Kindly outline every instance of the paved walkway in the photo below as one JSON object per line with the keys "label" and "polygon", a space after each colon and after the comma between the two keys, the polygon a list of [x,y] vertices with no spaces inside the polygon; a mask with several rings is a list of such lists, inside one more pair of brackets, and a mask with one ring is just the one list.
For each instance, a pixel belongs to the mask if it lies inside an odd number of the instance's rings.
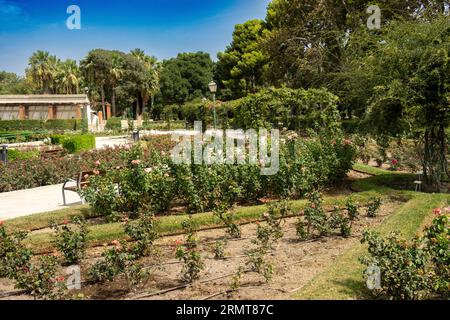
{"label": "paved walkway", "polygon": [[[53,211],[65,208],[63,205],[62,193],[61,192],[62,184],[29,189],[4,193],[0,193],[0,221],[18,217],[27,216],[32,214]],[[66,192],[67,205],[81,204],[81,200],[77,193],[73,192]]]}
{"label": "paved walkway", "polygon": [[129,138],[130,137],[123,136],[120,136],[116,137],[97,137],[96,140],[96,149],[100,149],[108,147],[120,146],[128,144],[131,142]]}

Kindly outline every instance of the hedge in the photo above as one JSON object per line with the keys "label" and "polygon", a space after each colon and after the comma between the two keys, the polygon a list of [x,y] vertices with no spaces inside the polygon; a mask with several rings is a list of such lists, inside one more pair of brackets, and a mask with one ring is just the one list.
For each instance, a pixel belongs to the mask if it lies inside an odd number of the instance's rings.
{"label": "hedge", "polygon": [[90,150],[95,148],[96,146],[95,136],[93,135],[88,134],[84,135],[75,135],[62,137],[59,138],[62,143],[62,147],[72,154]]}
{"label": "hedge", "polygon": [[[293,130],[304,130],[325,127],[329,123],[340,119],[337,107],[338,97],[334,95],[325,89],[295,89],[283,88],[277,89],[269,88],[238,100],[216,103],[217,124],[224,128],[256,129],[262,127],[287,128]],[[192,125],[194,121],[202,121],[204,127],[213,125],[213,103],[209,101],[195,100],[180,106],[172,105],[164,107],[164,115],[166,119],[176,119],[185,120]]]}
{"label": "hedge", "polygon": [[0,131],[37,131],[46,129],[47,130],[81,130],[81,119],[53,119],[51,120],[0,120]]}

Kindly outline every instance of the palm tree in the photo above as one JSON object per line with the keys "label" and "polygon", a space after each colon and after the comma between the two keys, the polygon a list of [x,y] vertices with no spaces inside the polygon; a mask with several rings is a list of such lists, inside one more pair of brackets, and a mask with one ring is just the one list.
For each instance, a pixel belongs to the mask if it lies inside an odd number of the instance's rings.
{"label": "palm tree", "polygon": [[112,88],[112,95],[111,99],[112,107],[112,113],[114,117],[117,113],[116,106],[116,92],[115,94],[117,84],[120,79],[123,75],[124,71],[122,68],[122,64],[123,62],[122,58],[119,54],[115,53],[114,53],[112,57],[111,63],[110,76],[110,80]]}
{"label": "palm tree", "polygon": [[39,50],[32,55],[29,60],[29,67],[26,71],[28,79],[29,77],[35,87],[37,87],[38,91],[45,93],[50,93],[51,87],[53,82],[54,74],[54,70],[52,70],[52,63],[50,54],[46,51]]}
{"label": "palm tree", "polygon": [[55,56],[56,55],[50,55],[48,59],[49,80],[49,83],[50,93],[54,94],[59,93],[58,86],[59,88],[58,78],[61,62],[62,61]]}
{"label": "palm tree", "polygon": [[72,94],[78,94],[79,90],[80,76],[79,69],[76,61],[69,59],[58,64],[58,74],[57,78],[58,90],[59,93]]}
{"label": "palm tree", "polygon": [[155,94],[159,91],[160,66],[156,58],[152,56],[147,56],[143,50],[138,48],[131,51],[131,54],[137,58],[143,65],[147,73],[147,81],[141,84],[140,93],[143,103],[143,110],[147,104],[150,99],[151,101],[151,108],[153,108],[153,102]]}

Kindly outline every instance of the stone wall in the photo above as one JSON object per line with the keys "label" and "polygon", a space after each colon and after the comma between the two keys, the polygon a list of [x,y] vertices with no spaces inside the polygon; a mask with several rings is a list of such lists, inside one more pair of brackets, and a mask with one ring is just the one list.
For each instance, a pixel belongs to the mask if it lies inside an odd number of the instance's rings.
{"label": "stone wall", "polygon": [[0,119],[3,120],[17,120],[19,117],[19,107],[14,107],[16,106],[9,107],[0,107]]}
{"label": "stone wall", "polygon": [[77,117],[76,110],[76,106],[57,106],[57,119],[70,119],[75,118]]}
{"label": "stone wall", "polygon": [[[28,106],[28,120],[47,120],[49,117],[49,106],[47,105],[44,106],[40,105],[35,105],[31,106]],[[56,106],[56,119],[68,119],[77,118],[77,107],[64,105],[65,106]],[[0,106],[0,120],[19,120],[19,106]]]}
{"label": "stone wall", "polygon": [[48,107],[46,106],[30,106],[28,109],[28,119],[31,120],[47,120],[48,118]]}

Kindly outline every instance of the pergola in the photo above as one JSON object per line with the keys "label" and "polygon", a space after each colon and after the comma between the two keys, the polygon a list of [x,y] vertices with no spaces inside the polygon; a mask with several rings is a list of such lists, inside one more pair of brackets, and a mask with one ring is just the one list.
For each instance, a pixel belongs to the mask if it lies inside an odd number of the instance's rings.
{"label": "pergola", "polygon": [[87,95],[83,94],[77,95],[0,95],[0,120],[10,120],[15,119],[22,120],[31,119],[40,120],[82,118],[82,109],[87,107],[90,103]]}

